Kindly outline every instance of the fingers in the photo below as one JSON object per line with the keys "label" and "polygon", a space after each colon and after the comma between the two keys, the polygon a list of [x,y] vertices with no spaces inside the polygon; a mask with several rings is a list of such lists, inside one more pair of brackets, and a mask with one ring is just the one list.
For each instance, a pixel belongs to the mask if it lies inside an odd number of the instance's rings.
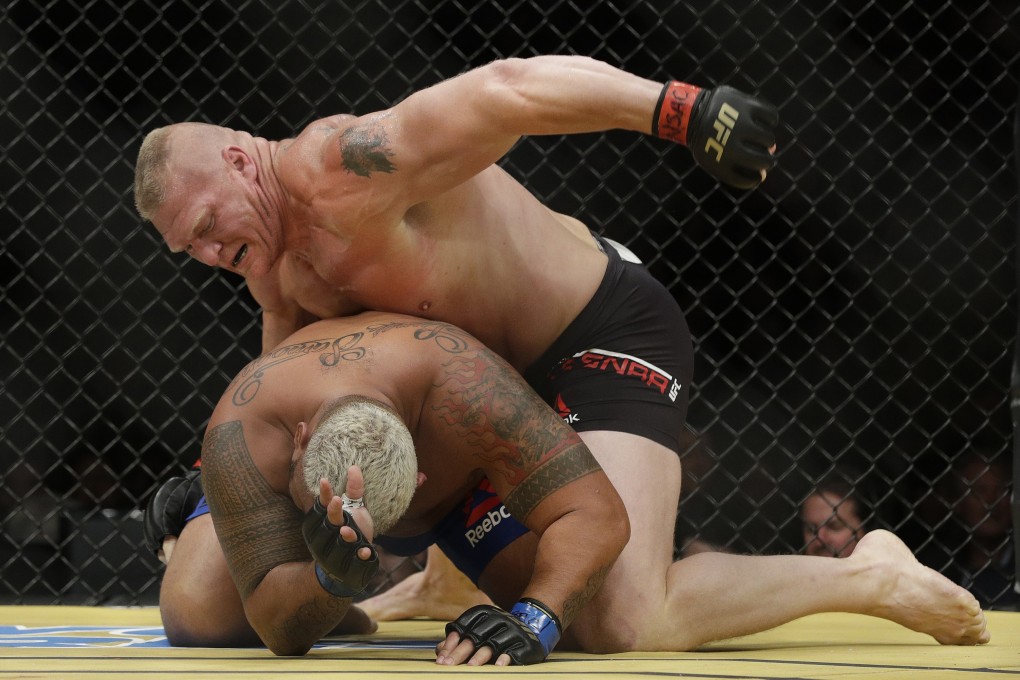
{"label": "fingers", "polygon": [[[355,543],[358,539],[358,534],[354,529],[347,525],[344,513],[342,497],[335,495],[329,481],[322,477],[319,483],[320,493],[319,498],[326,510],[328,521],[339,528],[339,534],[342,540],[348,543]],[[367,541],[372,542],[372,528],[371,517],[364,508],[358,508],[353,513],[363,513],[363,518],[359,516],[359,526],[363,527],[363,531]],[[360,469],[356,466],[351,466],[349,473],[347,488],[352,489],[350,476],[355,472],[357,477],[355,485],[363,495],[363,479]],[[373,556],[370,548],[364,547],[358,550],[358,557],[363,560],[369,560]]]}
{"label": "fingers", "polygon": [[177,537],[168,535],[163,540],[162,546],[158,552],[158,558],[164,565],[168,564],[171,558],[172,553],[177,541]]}
{"label": "fingers", "polygon": [[[343,494],[349,499],[358,499],[363,501],[365,491],[363,474],[359,466],[350,466],[348,470],[346,488]],[[364,535],[366,540],[370,542],[374,539],[374,523],[368,508],[362,503],[359,507],[355,507],[349,510]]]}
{"label": "fingers", "polygon": [[364,483],[363,474],[359,466],[352,466],[348,469],[347,482],[345,492],[348,497],[352,499],[361,499],[364,495]]}
{"label": "fingers", "polygon": [[[469,666],[478,666],[487,664],[492,660],[494,652],[490,647],[485,646],[476,649],[473,643],[468,639],[460,639],[456,632],[451,632],[446,639],[437,645],[437,658],[436,663],[440,665],[456,665],[465,664]],[[504,653],[496,661],[495,665],[505,666],[510,664],[510,657]]]}
{"label": "fingers", "polygon": [[333,490],[329,482],[326,478],[320,478],[319,483],[319,499],[321,504],[328,509],[330,506],[331,501],[334,496]]}

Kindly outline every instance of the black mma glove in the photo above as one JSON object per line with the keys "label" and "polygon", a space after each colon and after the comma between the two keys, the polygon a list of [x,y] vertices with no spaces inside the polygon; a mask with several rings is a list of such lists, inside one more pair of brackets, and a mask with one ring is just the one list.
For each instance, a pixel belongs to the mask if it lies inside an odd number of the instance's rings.
{"label": "black mma glove", "polygon": [[194,469],[182,476],[173,477],[165,482],[150,498],[143,515],[143,529],[145,545],[153,554],[157,554],[162,547],[165,536],[179,536],[186,523],[186,518],[194,511],[203,495],[200,470]]}
{"label": "black mma glove", "polygon": [[548,607],[531,598],[524,598],[508,612],[492,605],[478,605],[469,609],[455,621],[446,625],[446,634],[456,631],[461,637],[470,640],[477,648],[488,646],[494,650],[493,663],[501,654],[507,653],[515,665],[528,665],[544,661],[560,639],[561,627],[559,620]]}
{"label": "black mma glove", "polygon": [[[357,535],[357,540],[351,543],[345,542],[339,533],[340,527],[329,520],[326,509],[317,496],[312,507],[305,516],[302,523],[302,532],[306,543],[315,561],[315,572],[321,586],[328,592],[339,597],[351,597],[363,591],[380,566],[378,556],[373,546],[369,543],[349,512],[343,511],[345,525],[351,527]],[[371,557],[367,560],[360,559],[356,554],[363,546],[371,549]]]}
{"label": "black mma glove", "polygon": [[652,134],[685,145],[690,149],[696,162],[713,177],[736,188],[749,189],[761,184],[761,170],[767,171],[774,166],[774,159],[769,150],[775,143],[775,129],[778,123],[778,113],[775,107],[759,99],[728,86],[705,89],[677,81],[669,81],[664,87],[653,115]]}

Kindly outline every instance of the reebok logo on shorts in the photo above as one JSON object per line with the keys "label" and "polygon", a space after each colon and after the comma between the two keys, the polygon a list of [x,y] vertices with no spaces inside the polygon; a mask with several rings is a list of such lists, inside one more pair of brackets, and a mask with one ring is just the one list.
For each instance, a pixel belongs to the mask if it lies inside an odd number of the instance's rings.
{"label": "reebok logo on shorts", "polygon": [[560,365],[557,369],[564,372],[580,368],[592,370],[612,371],[622,376],[630,376],[640,380],[663,395],[668,397],[670,401],[675,402],[681,388],[681,384],[668,373],[637,357],[607,350],[589,349],[575,354]]}
{"label": "reebok logo on shorts", "polygon": [[510,514],[492,488],[489,480],[483,480],[466,502],[463,511],[466,518],[464,525],[467,529],[463,535],[472,548],[505,519],[509,518]]}
{"label": "reebok logo on shorts", "polygon": [[560,416],[568,425],[579,421],[581,417],[577,414],[572,412],[563,399],[562,395],[558,394],[554,405],[557,412]]}

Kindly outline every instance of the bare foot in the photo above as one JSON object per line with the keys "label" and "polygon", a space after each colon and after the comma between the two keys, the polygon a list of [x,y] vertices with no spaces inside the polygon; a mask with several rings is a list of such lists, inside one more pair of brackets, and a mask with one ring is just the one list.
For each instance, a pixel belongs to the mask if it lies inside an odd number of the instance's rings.
{"label": "bare foot", "polygon": [[397,583],[389,589],[357,604],[371,617],[378,621],[387,621],[423,617],[439,620],[451,621],[457,618],[467,609],[477,604],[492,604],[490,599],[451,563],[440,550],[433,546],[429,550],[424,571],[411,575]]}
{"label": "bare foot", "polygon": [[870,614],[891,620],[913,630],[931,635],[942,644],[970,645],[987,643],[990,639],[984,614],[973,595],[944,576],[920,563],[905,544],[891,532],[876,530],[864,535],[851,557],[846,559],[874,565],[891,575],[884,592],[879,595],[879,603]]}

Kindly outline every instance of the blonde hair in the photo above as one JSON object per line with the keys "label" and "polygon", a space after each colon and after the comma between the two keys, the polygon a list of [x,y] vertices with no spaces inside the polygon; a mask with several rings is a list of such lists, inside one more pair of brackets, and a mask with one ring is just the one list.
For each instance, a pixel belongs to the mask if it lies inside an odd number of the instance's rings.
{"label": "blonde hair", "polygon": [[135,168],[134,195],[136,209],[142,218],[150,221],[165,199],[167,190],[167,175],[170,127],[161,127],[150,131],[144,139],[139,150]]}
{"label": "blonde hair", "polygon": [[358,465],[363,473],[365,489],[364,502],[372,517],[375,535],[391,529],[406,511],[416,488],[418,466],[412,437],[404,422],[390,409],[378,402],[364,397],[354,396],[341,399],[329,408],[312,435],[304,455],[304,480],[311,494],[318,496],[320,477],[328,480],[337,495],[346,487],[347,471],[351,465]]}

